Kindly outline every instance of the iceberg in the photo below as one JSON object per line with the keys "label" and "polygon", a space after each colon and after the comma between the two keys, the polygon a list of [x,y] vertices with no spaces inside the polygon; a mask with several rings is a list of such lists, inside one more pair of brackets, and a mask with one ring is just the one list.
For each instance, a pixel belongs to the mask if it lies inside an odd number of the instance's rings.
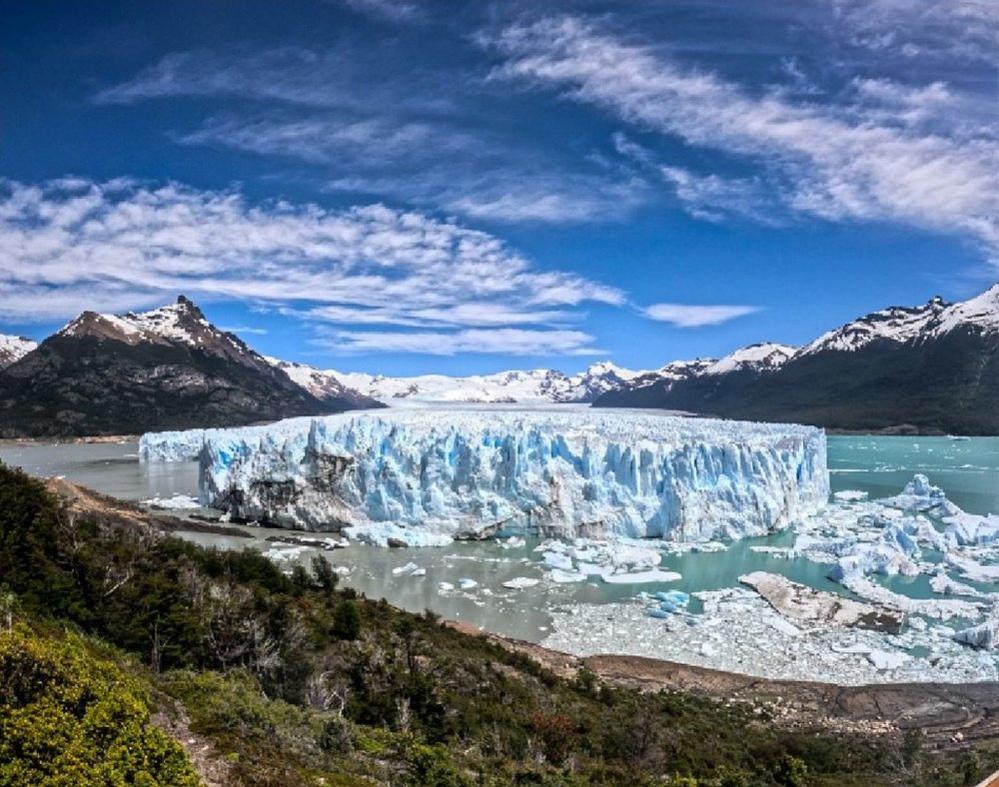
{"label": "iceberg", "polygon": [[188,457],[198,448],[201,503],[227,512],[232,519],[307,530],[366,532],[371,543],[385,543],[403,531],[433,534],[436,538],[535,533],[547,536],[659,539],[674,542],[703,542],[769,534],[821,509],[829,495],[825,433],[813,427],[685,418],[649,413],[482,410],[406,410],[293,419],[259,427],[143,435],[139,454],[148,462]]}

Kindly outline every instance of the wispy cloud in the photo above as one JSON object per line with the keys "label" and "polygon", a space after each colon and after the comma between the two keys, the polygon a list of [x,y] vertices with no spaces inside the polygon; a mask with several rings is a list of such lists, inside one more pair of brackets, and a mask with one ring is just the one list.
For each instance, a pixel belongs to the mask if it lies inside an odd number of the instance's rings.
{"label": "wispy cloud", "polygon": [[220,326],[220,330],[236,334],[259,335],[264,335],[268,334],[268,330],[263,328],[247,326]]}
{"label": "wispy cloud", "polygon": [[[378,204],[341,210],[278,201],[251,205],[237,191],[203,191],[173,183],[155,186],[124,180],[99,183],[77,178],[33,185],[5,181],[0,189],[0,315],[12,321],[43,321],[69,317],[85,308],[120,310],[146,306],[182,292],[207,298],[249,300],[288,310],[311,321],[348,325],[445,326],[440,336],[454,336],[452,345],[470,351],[477,341],[483,352],[501,352],[505,342],[526,348],[532,336],[537,348],[546,340],[551,351],[576,352],[587,348],[590,338],[581,332],[538,327],[580,319],[579,306],[588,302],[623,305],[623,292],[574,273],[539,269],[492,235],[414,212],[393,210]],[[377,340],[355,332],[345,336],[339,345],[354,351]],[[386,347],[390,342],[385,331],[378,339]],[[413,339],[399,338],[399,347]]]}
{"label": "wispy cloud", "polygon": [[482,121],[472,76],[409,69],[407,63],[393,69],[351,46],[339,46],[322,53],[294,47],[248,52],[189,51],[170,54],[124,83],[102,90],[94,99],[100,103],[129,104],[147,100],[178,97],[241,99],[241,105],[224,115],[211,115],[195,130],[173,132],[170,137],[180,144],[232,148],[265,156],[295,159],[310,164],[309,177],[323,179],[329,190],[394,200],[491,221],[556,223],[619,220],[648,197],[648,186],[636,176],[582,159],[544,155],[518,135]]}
{"label": "wispy cloud", "polygon": [[654,320],[669,323],[682,328],[694,328],[721,324],[743,316],[759,312],[760,308],[755,306],[735,305],[691,305],[668,303],[661,303],[649,306],[643,310],[644,315]]}
{"label": "wispy cloud", "polygon": [[581,331],[567,330],[538,330],[503,328],[491,330],[467,329],[451,332],[419,331],[415,332],[333,331],[317,339],[316,343],[328,349],[345,353],[397,352],[445,356],[468,353],[491,353],[522,356],[581,355],[598,355],[605,352],[592,346],[593,337]]}
{"label": "wispy cloud", "polygon": [[993,65],[999,63],[999,6],[988,0],[826,0],[835,11],[834,22],[844,30],[846,39],[855,46],[882,52],[889,51],[905,58],[921,56],[954,58]]}
{"label": "wispy cloud", "polygon": [[423,13],[418,3],[407,0],[341,0],[348,6],[358,11],[380,18],[399,23],[411,22],[420,18]]}
{"label": "wispy cloud", "polygon": [[[839,105],[796,101],[776,92],[753,93],[713,73],[686,68],[651,47],[603,30],[598,24],[569,16],[505,28],[492,42],[506,61],[494,71],[494,78],[522,80],[539,87],[557,88],[566,99],[595,105],[640,128],[683,140],[688,145],[719,150],[763,167],[767,188],[787,210],[831,220],[882,220],[900,222],[977,239],[992,257],[999,262],[999,147],[994,126],[984,123],[970,129],[938,112],[934,129],[857,102]],[[685,173],[673,173],[678,188],[693,189],[691,203],[721,191],[730,202],[730,184],[690,180]],[[925,110],[940,92],[932,89],[910,95]]]}

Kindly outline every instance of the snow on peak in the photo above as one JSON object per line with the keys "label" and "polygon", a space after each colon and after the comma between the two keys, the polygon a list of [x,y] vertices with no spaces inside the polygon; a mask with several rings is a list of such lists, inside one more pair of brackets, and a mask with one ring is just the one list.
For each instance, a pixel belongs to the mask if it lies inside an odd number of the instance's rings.
{"label": "snow on peak", "polygon": [[960,326],[968,324],[977,326],[985,331],[992,332],[999,331],[999,284],[995,284],[983,293],[968,300],[947,306],[941,313],[936,333],[943,334]]}
{"label": "snow on peak", "polygon": [[856,350],[874,341],[881,340],[903,343],[938,337],[962,327],[971,327],[986,332],[999,332],[999,283],[981,294],[963,302],[949,303],[936,296],[925,304],[914,307],[892,307],[874,312],[822,335],[804,350],[803,355],[829,350],[849,351]]}
{"label": "snow on peak", "polygon": [[760,343],[741,348],[713,363],[702,371],[705,375],[719,375],[742,370],[767,371],[773,371],[779,368],[796,355],[799,348],[793,346],[776,343]]}
{"label": "snow on peak", "polygon": [[319,399],[323,399],[330,396],[339,396],[345,392],[345,386],[338,378],[335,372],[321,369],[302,363],[286,361],[270,356],[264,356],[264,360],[273,366],[285,372],[294,383]]}
{"label": "snow on peak", "polygon": [[21,336],[0,334],[0,370],[14,363],[37,347],[37,342],[31,340]]}
{"label": "snow on peak", "polygon": [[509,370],[491,374],[460,377],[433,374],[405,377],[394,377],[358,372],[341,372],[334,370],[321,370],[310,366],[267,358],[269,362],[282,369],[298,384],[314,394],[334,383],[390,404],[451,402],[456,403],[564,403],[590,401],[600,395],[643,373],[621,368],[609,362],[598,363],[571,377],[560,371],[551,369]]}
{"label": "snow on peak", "polygon": [[181,344],[205,350],[216,349],[228,354],[247,354],[252,352],[237,338],[218,329],[210,323],[201,311],[192,301],[181,295],[175,303],[143,312],[131,312],[121,315],[85,311],[57,332],[57,336],[72,337],[94,336],[101,339],[109,339],[133,345],[146,343],[161,344]]}
{"label": "snow on peak", "polygon": [[802,354],[812,354],[824,351],[855,351],[875,341],[884,340],[900,343],[912,341],[930,333],[944,311],[950,308],[942,299],[935,297],[923,305],[914,307],[890,307],[869,314],[824,334],[807,346]]}

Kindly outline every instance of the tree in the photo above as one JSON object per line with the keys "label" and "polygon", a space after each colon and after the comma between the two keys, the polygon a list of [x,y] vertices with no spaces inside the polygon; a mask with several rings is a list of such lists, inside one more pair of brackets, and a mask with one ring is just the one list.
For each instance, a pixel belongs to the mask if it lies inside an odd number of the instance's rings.
{"label": "tree", "polygon": [[322,554],[317,554],[312,561],[312,569],[317,585],[324,590],[329,591],[333,591],[338,584],[339,578],[332,565],[328,559]]}
{"label": "tree", "polygon": [[355,602],[349,599],[345,599],[338,604],[333,613],[332,633],[337,639],[352,641],[358,638],[361,628],[361,620],[359,611]]}

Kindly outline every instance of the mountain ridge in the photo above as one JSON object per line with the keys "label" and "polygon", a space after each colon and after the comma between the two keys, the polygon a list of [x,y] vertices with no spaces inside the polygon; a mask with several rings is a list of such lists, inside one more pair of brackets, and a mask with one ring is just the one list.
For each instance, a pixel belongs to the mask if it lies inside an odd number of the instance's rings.
{"label": "mountain ridge", "polygon": [[999,284],[968,300],[949,304],[937,296],[916,307],[891,307],[870,313],[833,329],[790,353],[779,364],[744,366],[717,373],[717,363],[686,375],[668,374],[669,366],[604,394],[593,403],[598,407],[642,407],[676,409],[704,415],[761,420],[798,421],[843,431],[881,430],[967,434],[999,434]]}
{"label": "mountain ridge", "polygon": [[47,437],[137,433],[151,430],[244,424],[301,415],[318,415],[350,409],[359,405],[353,397],[320,399],[308,393],[233,334],[215,328],[193,302],[181,295],[176,303],[146,312],[112,315],[86,311],[0,372],[0,435],[7,437]]}

